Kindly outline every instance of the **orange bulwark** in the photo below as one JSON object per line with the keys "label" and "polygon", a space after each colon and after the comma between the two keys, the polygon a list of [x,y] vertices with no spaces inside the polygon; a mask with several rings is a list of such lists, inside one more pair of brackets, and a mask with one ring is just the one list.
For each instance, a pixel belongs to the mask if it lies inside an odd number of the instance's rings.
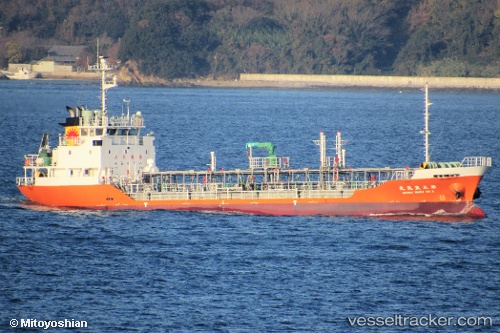
{"label": "orange bulwark", "polygon": [[[279,199],[195,199],[157,200],[151,198],[144,200],[135,200],[114,186],[108,184],[85,186],[18,186],[22,193],[30,200],[47,206],[65,208],[79,208],[103,210],[151,210],[155,209],[197,211],[218,211],[273,215],[313,215],[317,214],[326,215],[460,215],[478,217],[484,217],[485,213],[473,204],[473,198],[481,176],[472,176],[455,179],[437,178],[430,183],[428,179],[392,181],[375,188],[357,190],[350,198],[293,198]],[[461,196],[457,199],[456,190],[457,186],[463,191]]]}

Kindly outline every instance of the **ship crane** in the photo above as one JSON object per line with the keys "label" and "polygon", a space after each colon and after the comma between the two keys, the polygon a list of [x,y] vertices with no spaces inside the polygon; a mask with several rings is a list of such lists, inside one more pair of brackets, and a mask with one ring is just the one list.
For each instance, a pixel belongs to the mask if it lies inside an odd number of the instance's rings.
{"label": "ship crane", "polygon": [[250,150],[250,155],[252,151],[252,148],[256,148],[267,149],[268,151],[268,157],[272,157],[276,155],[274,155],[275,146],[273,143],[269,142],[250,142],[246,144],[246,148]]}
{"label": "ship crane", "polygon": [[[248,150],[247,154],[249,159],[249,168],[253,170],[254,169],[264,169],[271,168],[284,169],[290,167],[290,157],[279,157],[275,155],[275,145],[271,142],[249,142],[245,144]],[[264,157],[253,157],[253,148],[266,149],[268,150],[268,156]]]}
{"label": "ship crane", "polygon": [[[261,167],[265,168],[268,167],[273,167],[277,165],[277,158],[275,154],[274,155],[275,145],[271,142],[249,142],[245,144],[248,151],[248,156],[250,164],[250,168]],[[268,151],[268,156],[263,158],[253,157],[252,148],[267,149]]]}

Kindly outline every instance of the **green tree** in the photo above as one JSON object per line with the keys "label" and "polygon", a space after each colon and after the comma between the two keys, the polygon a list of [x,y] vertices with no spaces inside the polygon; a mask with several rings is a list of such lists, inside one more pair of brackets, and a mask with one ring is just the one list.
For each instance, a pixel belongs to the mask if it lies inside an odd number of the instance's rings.
{"label": "green tree", "polygon": [[[43,56],[43,46],[61,44],[93,46],[97,37],[106,42],[108,55],[116,55],[119,47],[121,60],[136,59],[142,72],[168,78],[204,76],[235,78],[242,72],[327,74],[372,74],[488,76],[497,76],[500,72],[500,0],[258,0],[15,0],[0,0],[0,58],[4,64],[8,58],[17,61],[36,60]],[[17,41],[17,49],[12,45],[7,46],[7,41]]]}
{"label": "green tree", "polygon": [[119,54],[122,60],[134,59],[138,62],[141,70],[146,74],[152,74],[170,79],[180,77],[193,77],[197,75],[206,75],[209,71],[207,56],[208,52],[216,46],[217,40],[207,29],[206,24],[209,19],[209,8],[204,0],[171,0],[163,3],[154,4],[146,7],[137,17],[132,25],[126,32],[123,38]]}
{"label": "green tree", "polygon": [[[408,17],[410,36],[406,45],[401,49],[395,64],[396,72],[403,74],[416,74],[417,64],[428,66],[436,61],[447,60],[436,64],[433,68],[444,68],[452,68],[463,69],[463,66],[457,66],[458,62],[477,63],[485,60],[484,50],[488,48],[491,42],[498,39],[495,35],[495,12],[498,7],[497,0],[470,1],[466,0],[424,0],[413,9]],[[463,73],[457,71],[457,76]],[[450,74],[448,69],[446,73]]]}
{"label": "green tree", "polygon": [[492,21],[492,28],[491,37],[485,49],[485,60],[490,64],[494,63],[497,65],[499,64],[500,54],[500,0],[497,0],[497,3],[494,9]]}
{"label": "green tree", "polygon": [[293,38],[291,50],[295,71],[316,74],[339,73],[354,73],[359,74],[377,72],[377,67],[381,64],[388,67],[387,56],[391,49],[391,29],[389,25],[391,17],[394,17],[394,12],[403,8],[400,4],[391,1],[379,0],[354,0],[350,1],[334,0],[312,0],[308,2],[297,0],[279,0],[278,5],[281,20],[286,23]]}
{"label": "green tree", "polygon": [[15,41],[10,41],[9,43],[8,41],[6,45],[7,49],[7,58],[9,63],[20,63],[23,59],[23,55],[21,50],[17,42]]}
{"label": "green tree", "polygon": [[282,72],[288,72],[289,66],[286,53],[291,44],[286,27],[273,17],[271,2],[267,0],[259,1],[238,1],[219,3],[214,7],[210,27],[211,31],[219,36],[220,44],[214,51],[213,55],[209,60],[211,64],[211,72],[214,77],[220,76],[235,77],[241,72],[273,73]]}

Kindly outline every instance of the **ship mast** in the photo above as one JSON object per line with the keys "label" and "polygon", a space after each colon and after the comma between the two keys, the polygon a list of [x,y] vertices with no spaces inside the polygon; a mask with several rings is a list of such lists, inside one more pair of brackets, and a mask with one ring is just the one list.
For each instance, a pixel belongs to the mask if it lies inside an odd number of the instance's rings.
{"label": "ship mast", "polygon": [[342,140],[341,132],[339,131],[338,130],[336,137],[336,155],[337,153],[336,160],[336,164],[340,167],[345,168],[345,160],[346,150],[342,148],[346,141]]}
{"label": "ship mast", "polygon": [[89,65],[87,69],[94,71],[101,71],[101,108],[104,114],[107,110],[106,100],[107,96],[106,94],[108,89],[112,88],[117,86],[117,78],[115,74],[112,81],[107,81],[106,74],[107,70],[108,71],[114,70],[115,68],[107,63],[107,57],[103,56],[99,56],[99,39],[97,39],[97,56],[96,65]]}
{"label": "ship mast", "polygon": [[329,166],[327,155],[326,137],[323,130],[321,130],[320,133],[320,139],[318,140],[313,140],[314,143],[320,147],[320,170],[324,170],[328,168]]}
{"label": "ship mast", "polygon": [[113,81],[106,81],[106,72],[115,69],[107,63],[106,58],[107,57],[101,56],[99,57],[100,63],[98,68],[101,72],[101,102],[102,112],[106,112],[107,108],[106,103],[107,96],[106,95],[107,90],[109,89],[117,86],[117,79],[116,74],[113,78]]}
{"label": "ship mast", "polygon": [[419,132],[424,135],[425,141],[424,145],[425,147],[425,162],[429,162],[430,161],[429,150],[429,135],[431,134],[429,130],[429,106],[433,104],[428,100],[428,86],[426,83],[425,88],[425,111],[424,118],[425,124],[425,128],[423,131]]}

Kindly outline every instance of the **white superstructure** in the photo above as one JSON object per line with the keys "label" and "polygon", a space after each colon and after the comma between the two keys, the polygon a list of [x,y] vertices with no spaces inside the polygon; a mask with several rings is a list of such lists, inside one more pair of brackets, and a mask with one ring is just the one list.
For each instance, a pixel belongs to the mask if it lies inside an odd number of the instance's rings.
{"label": "white superstructure", "polygon": [[144,119],[139,111],[131,115],[127,106],[127,113],[120,116],[108,116],[106,101],[106,93],[108,89],[117,86],[116,77],[111,81],[106,81],[106,72],[113,70],[107,63],[105,57],[100,57],[100,64],[92,68],[101,71],[101,88],[102,94],[101,109],[91,110],[81,106],[66,108],[69,113],[65,123],[60,123],[64,128],[64,133],[60,134],[57,147],[51,150],[49,145],[48,134],[44,134],[38,154],[25,155],[25,172],[24,183],[31,184],[52,186],[67,185],[89,185],[115,182],[120,179],[138,180],[142,171],[155,171],[155,155],[154,138],[153,134],[141,135],[141,131],[144,127]]}

